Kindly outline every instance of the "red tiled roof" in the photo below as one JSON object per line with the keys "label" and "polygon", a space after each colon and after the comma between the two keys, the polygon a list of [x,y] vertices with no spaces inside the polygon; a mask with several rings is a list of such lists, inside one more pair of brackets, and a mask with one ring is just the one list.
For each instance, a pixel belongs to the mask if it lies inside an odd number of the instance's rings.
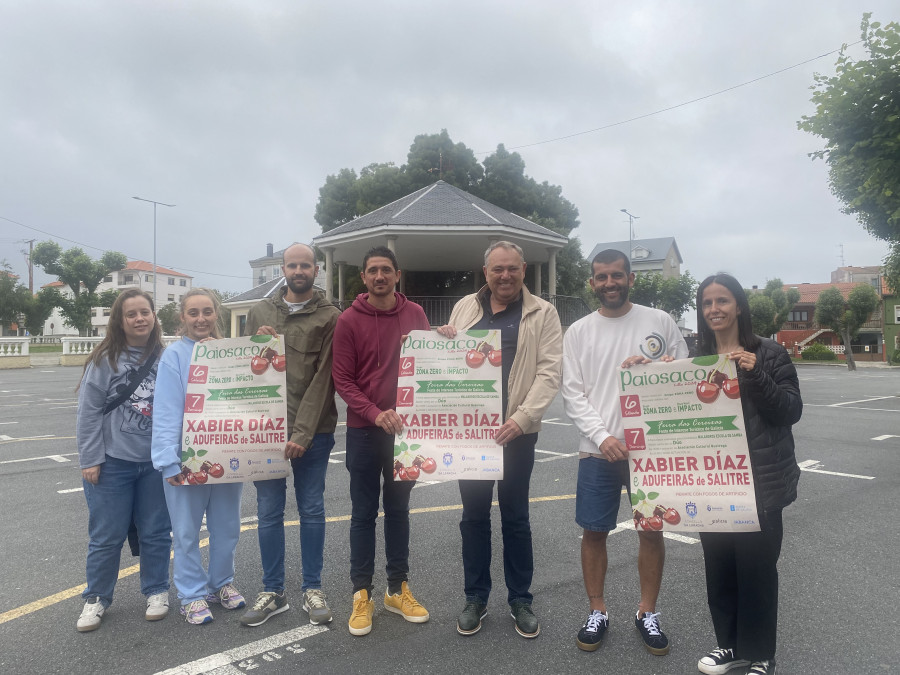
{"label": "red tiled roof", "polygon": [[[128,261],[124,270],[129,270],[145,272],[153,272],[153,264],[150,262],[135,260],[137,261]],[[157,273],[160,274],[190,278],[192,277],[164,267],[157,265]]]}
{"label": "red tiled roof", "polygon": [[862,285],[866,285],[865,282],[855,282],[851,283],[818,283],[786,284],[782,287],[786,291],[792,288],[797,288],[800,293],[800,298],[798,303],[809,304],[815,304],[821,292],[833,286],[837,288],[841,293],[845,300],[848,299],[849,293],[856,287]]}

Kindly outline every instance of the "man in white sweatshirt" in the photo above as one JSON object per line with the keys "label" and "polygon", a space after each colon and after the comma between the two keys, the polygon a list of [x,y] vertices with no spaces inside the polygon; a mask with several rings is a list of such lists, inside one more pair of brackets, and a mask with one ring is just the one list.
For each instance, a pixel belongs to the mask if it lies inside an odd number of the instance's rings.
{"label": "man in white sweatshirt", "polygon": [[[616,528],[622,487],[629,487],[629,472],[619,399],[616,385],[618,368],[659,360],[669,361],[688,357],[687,345],[673,319],[663,311],[633,304],[628,297],[635,278],[626,255],[619,250],[606,249],[593,258],[590,286],[602,305],[599,310],[573,324],[564,336],[562,392],[567,414],[581,432],[576,500],[576,522],[584,529],[581,550],[583,576],[591,612],[575,639],[579,648],[592,652],[599,647],[610,622],[604,596],[605,579],[608,563],[606,541],[608,533]],[[660,628],[656,603],[660,588],[665,554],[662,532],[640,530],[638,561],[641,596],[634,622],[648,651],[661,656],[669,652],[668,640]]]}

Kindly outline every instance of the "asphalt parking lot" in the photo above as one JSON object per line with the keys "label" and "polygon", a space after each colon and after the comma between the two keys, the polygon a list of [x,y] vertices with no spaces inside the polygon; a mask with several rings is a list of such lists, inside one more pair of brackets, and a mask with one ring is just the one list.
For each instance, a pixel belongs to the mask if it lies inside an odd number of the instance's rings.
{"label": "asphalt parking lot", "polygon": [[[455,619],[463,604],[459,533],[460,499],[455,483],[419,484],[412,494],[411,588],[432,615],[428,624],[411,624],[377,606],[373,631],[366,637],[352,637],[345,628],[351,605],[348,559],[349,498],[347,473],[343,465],[344,427],[339,426],[327,480],[326,506],[328,518],[324,583],[336,620],[326,627],[311,627],[299,605],[255,629],[240,627],[237,614],[218,609],[212,625],[189,627],[173,612],[164,622],[145,622],[134,559],[124,553],[115,600],[96,633],[76,633],[87,540],[87,516],[74,442],[75,392],[81,368],[42,367],[0,372],[0,650],[0,673],[285,673],[299,670],[315,673],[514,673],[611,672],[631,674],[696,673],[696,660],[715,645],[706,605],[701,546],[687,537],[667,540],[667,563],[659,607],[672,647],[667,657],[646,653],[630,620],[637,603],[636,534],[626,529],[611,536],[607,593],[612,625],[601,649],[591,654],[577,650],[573,639],[588,610],[581,579],[579,530],[573,521],[577,435],[558,398],[546,415],[532,485],[532,517],[536,562],[533,592],[542,630],[537,640],[518,638],[507,610],[500,557],[499,518],[495,508],[494,567],[495,590],[483,631],[466,639],[455,632]],[[785,539],[780,571],[779,673],[900,673],[891,627],[898,625],[898,536],[893,517],[900,479],[900,369],[866,368],[850,374],[843,367],[803,366],[799,368],[805,410],[794,434],[803,471],[798,502],[785,511]],[[259,591],[261,572],[255,530],[255,491],[251,484],[244,489],[242,512],[245,529],[238,547],[236,584],[249,598]],[[289,502],[287,591],[291,600],[299,599],[299,539],[295,508]],[[379,551],[375,594],[384,591],[383,557]]]}

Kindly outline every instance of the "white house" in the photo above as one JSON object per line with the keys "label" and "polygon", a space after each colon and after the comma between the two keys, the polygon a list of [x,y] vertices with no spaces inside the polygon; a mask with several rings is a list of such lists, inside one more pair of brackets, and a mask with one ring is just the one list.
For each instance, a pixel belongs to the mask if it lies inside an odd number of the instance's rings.
{"label": "white house", "polygon": [[[674,237],[665,237],[649,239],[632,239],[631,262],[632,270],[637,273],[648,272],[658,272],[665,278],[677,277],[681,275],[680,267],[683,261]],[[590,262],[600,251],[608,249],[617,249],[627,256],[629,245],[629,240],[597,244],[586,259]]]}

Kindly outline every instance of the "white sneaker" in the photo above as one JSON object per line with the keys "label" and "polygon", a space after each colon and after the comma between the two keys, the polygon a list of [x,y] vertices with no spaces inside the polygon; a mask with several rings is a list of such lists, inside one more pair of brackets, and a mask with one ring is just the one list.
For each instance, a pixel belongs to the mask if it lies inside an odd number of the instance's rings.
{"label": "white sneaker", "polygon": [[99,597],[94,597],[93,601],[89,600],[85,603],[84,607],[80,616],[76,623],[76,627],[79,632],[87,632],[95,630],[100,626],[102,617],[105,611],[104,607],[101,603]]}
{"label": "white sneaker", "polygon": [[147,596],[147,606],[145,614],[145,619],[149,621],[155,621],[163,619],[167,616],[169,609],[169,599],[167,591]]}

